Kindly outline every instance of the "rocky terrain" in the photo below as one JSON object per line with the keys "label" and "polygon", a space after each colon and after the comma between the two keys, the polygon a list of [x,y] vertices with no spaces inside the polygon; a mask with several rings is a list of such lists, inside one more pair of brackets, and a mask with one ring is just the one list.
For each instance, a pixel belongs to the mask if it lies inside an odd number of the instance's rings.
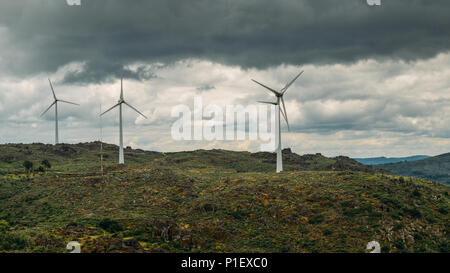
{"label": "rocky terrain", "polygon": [[[117,166],[117,146],[105,144],[105,172],[99,173],[99,142],[72,145],[16,144],[0,145],[0,252],[67,252],[66,246],[69,241],[79,241],[83,252],[326,252],[366,252],[366,243],[373,240],[380,242],[383,252],[449,252],[449,187],[424,179],[398,176],[359,163],[347,157],[328,158],[318,154],[300,156],[287,149],[283,151],[286,172],[275,174],[275,155],[270,153],[255,153],[218,150],[171,153],[159,153],[127,148],[125,154],[126,166]],[[25,168],[25,160],[34,164],[32,168]]]}

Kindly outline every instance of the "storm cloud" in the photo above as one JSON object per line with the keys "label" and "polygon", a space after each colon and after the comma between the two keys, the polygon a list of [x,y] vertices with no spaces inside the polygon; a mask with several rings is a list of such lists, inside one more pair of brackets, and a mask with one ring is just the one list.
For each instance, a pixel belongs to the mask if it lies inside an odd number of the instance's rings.
{"label": "storm cloud", "polygon": [[2,73],[27,76],[43,72],[55,72],[58,68],[73,62],[85,63],[80,71],[68,73],[63,80],[68,83],[87,83],[104,82],[120,76],[137,79],[146,79],[157,76],[151,71],[128,71],[125,66],[132,64],[160,62],[166,64],[189,58],[208,60],[228,65],[262,69],[283,64],[293,65],[351,63],[365,59],[396,59],[410,61],[433,57],[438,53],[448,51],[450,47],[450,3],[446,0],[406,0],[382,1],[382,7],[371,7],[363,0],[336,1],[332,0],[219,0],[215,1],[205,0],[136,0],[130,1],[108,0],[82,0],[82,6],[67,6],[66,1],[34,0],[22,0],[12,1],[2,0],[0,4],[0,33],[3,40],[0,44],[3,53],[1,59]]}

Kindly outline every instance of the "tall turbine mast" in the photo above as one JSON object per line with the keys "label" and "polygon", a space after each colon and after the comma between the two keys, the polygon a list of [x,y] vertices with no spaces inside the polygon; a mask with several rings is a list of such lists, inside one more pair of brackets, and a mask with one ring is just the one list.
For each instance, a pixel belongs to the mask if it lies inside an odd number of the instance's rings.
{"label": "tall turbine mast", "polygon": [[61,100],[56,97],[54,89],[50,79],[48,79],[50,85],[54,100],[53,103],[40,115],[42,116],[50,110],[53,105],[55,106],[55,145],[58,144],[59,144],[59,137],[58,118],[58,102],[61,102],[75,105],[79,106],[79,104],[63,100]]}
{"label": "tall turbine mast", "polygon": [[276,150],[277,160],[276,173],[283,171],[282,156],[281,132],[281,114],[286,122],[290,132],[290,126],[288,120],[284,99],[284,95],[288,89],[298,78],[305,71],[301,71],[296,77],[283,88],[281,90],[277,91],[257,81],[252,79],[256,83],[272,92],[276,97],[276,102],[272,102],[258,101],[261,103],[267,104],[271,104],[276,106],[276,119],[275,117],[276,125],[276,141],[277,145]]}
{"label": "tall turbine mast", "polygon": [[121,78],[121,87],[120,98],[117,104],[113,106],[106,111],[101,114],[100,116],[104,115],[105,114],[116,107],[119,106],[119,153],[119,164],[124,164],[124,160],[123,141],[123,131],[122,110],[122,104],[126,105],[135,111],[140,115],[147,119],[147,117],[135,108],[129,104],[124,100],[123,91],[123,78]]}

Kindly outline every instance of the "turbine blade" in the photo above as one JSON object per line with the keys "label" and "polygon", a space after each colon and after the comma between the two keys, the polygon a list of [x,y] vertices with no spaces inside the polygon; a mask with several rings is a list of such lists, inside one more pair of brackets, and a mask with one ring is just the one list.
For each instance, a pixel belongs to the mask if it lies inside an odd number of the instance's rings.
{"label": "turbine blade", "polygon": [[286,120],[286,116],[282,108],[281,107],[280,105],[280,112],[284,119]]}
{"label": "turbine blade", "polygon": [[121,88],[120,99],[123,100],[123,76],[121,79]]}
{"label": "turbine blade", "polygon": [[57,102],[55,101],[40,115],[42,116],[50,110],[52,106]]}
{"label": "turbine blade", "polygon": [[284,99],[285,98],[281,97],[282,105],[283,106],[283,110],[282,112],[287,124],[288,128],[289,132],[290,130],[290,126],[288,121],[286,109]]}
{"label": "turbine blade", "polygon": [[66,103],[75,105],[79,106],[79,104],[67,101],[63,100],[58,100],[58,101]]}
{"label": "turbine blade", "polygon": [[284,94],[291,85],[302,75],[304,71],[301,71],[295,78],[282,89],[282,94]]}
{"label": "turbine blade", "polygon": [[53,94],[54,99],[57,100],[54,90],[54,89],[50,80],[49,78],[48,80],[50,84],[51,89]]}
{"label": "turbine blade", "polygon": [[276,95],[280,95],[282,94],[269,87],[261,83],[260,83],[257,81],[253,79],[252,80],[252,81],[258,84],[272,92]]}
{"label": "turbine blade", "polygon": [[124,102],[124,103],[135,111],[142,116],[147,119],[147,117],[135,108],[126,102]]}
{"label": "turbine blade", "polygon": [[257,103],[269,104],[273,105],[277,105],[277,103],[273,102],[257,101],[259,102]]}
{"label": "turbine blade", "polygon": [[117,103],[117,104],[113,106],[101,114],[100,116],[102,116],[111,110],[118,106],[119,106],[120,103]]}

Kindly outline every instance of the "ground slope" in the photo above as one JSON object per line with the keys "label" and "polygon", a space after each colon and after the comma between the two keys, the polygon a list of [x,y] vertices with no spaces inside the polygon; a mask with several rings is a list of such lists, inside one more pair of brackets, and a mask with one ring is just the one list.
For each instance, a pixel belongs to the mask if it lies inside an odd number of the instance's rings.
{"label": "ground slope", "polygon": [[[83,252],[364,252],[367,242],[374,240],[380,241],[383,252],[449,252],[449,187],[425,180],[405,178],[379,173],[374,169],[361,166],[346,158],[329,159],[320,155],[300,156],[286,152],[286,162],[304,162],[300,165],[286,164],[297,169],[276,174],[272,171],[257,171],[267,166],[273,169],[273,155],[264,153],[252,154],[216,150],[166,154],[129,150],[126,155],[129,163],[123,168],[110,164],[102,177],[90,162],[97,162],[96,151],[87,149],[90,144],[67,145],[77,151],[72,157],[54,155],[52,169],[61,169],[28,176],[20,173],[4,174],[0,180],[0,252],[65,252],[65,245],[73,239],[81,243]],[[50,147],[45,156],[54,153]],[[31,145],[27,150],[42,146]],[[74,171],[61,171],[72,167]],[[26,158],[15,154],[21,160]]]}
{"label": "ground slope", "polygon": [[450,153],[432,157],[422,160],[410,162],[404,162],[392,164],[388,164],[378,165],[375,167],[384,169],[391,172],[399,175],[419,177],[428,179],[450,185]]}

